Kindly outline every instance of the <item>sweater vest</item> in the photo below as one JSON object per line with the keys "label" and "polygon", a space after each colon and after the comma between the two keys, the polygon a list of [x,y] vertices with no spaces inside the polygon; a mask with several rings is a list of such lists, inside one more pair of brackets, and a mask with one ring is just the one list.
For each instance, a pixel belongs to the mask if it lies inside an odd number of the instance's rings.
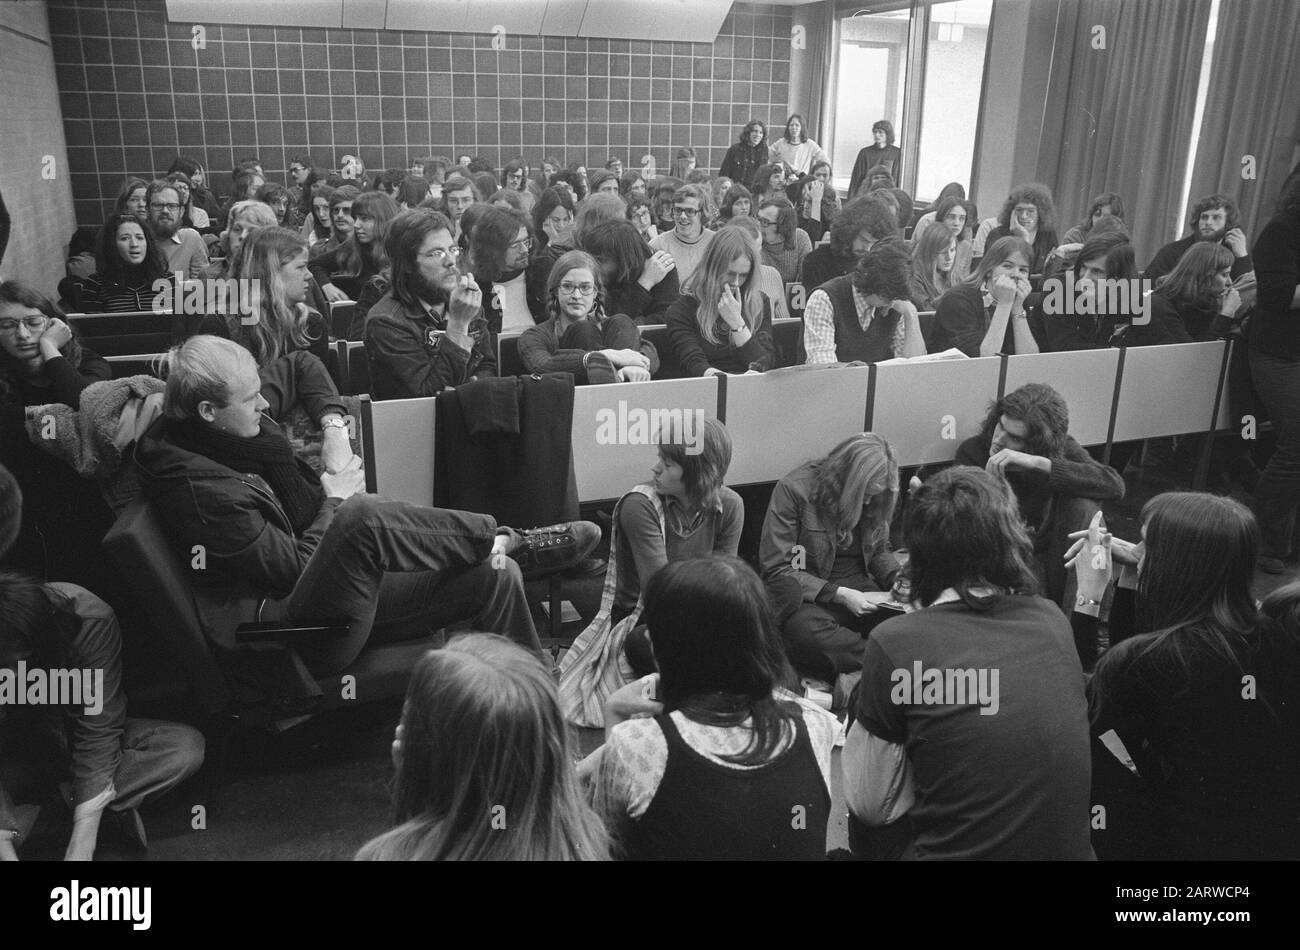
{"label": "sweater vest", "polygon": [[894,358],[893,342],[900,315],[891,309],[882,316],[876,316],[865,330],[861,327],[853,292],[853,275],[849,274],[832,279],[819,288],[829,296],[833,308],[837,359],[841,362],[861,361],[869,363]]}

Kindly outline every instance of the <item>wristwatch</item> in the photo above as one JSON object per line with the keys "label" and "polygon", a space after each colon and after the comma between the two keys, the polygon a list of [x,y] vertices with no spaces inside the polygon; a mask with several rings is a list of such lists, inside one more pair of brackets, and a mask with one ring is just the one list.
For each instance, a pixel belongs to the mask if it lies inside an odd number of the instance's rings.
{"label": "wristwatch", "polygon": [[1101,601],[1089,598],[1081,594],[1077,594],[1075,606],[1079,608],[1091,606],[1100,607],[1101,605]]}
{"label": "wristwatch", "polygon": [[326,419],[321,423],[322,429],[329,428],[334,428],[347,429],[347,423],[343,418],[335,416]]}

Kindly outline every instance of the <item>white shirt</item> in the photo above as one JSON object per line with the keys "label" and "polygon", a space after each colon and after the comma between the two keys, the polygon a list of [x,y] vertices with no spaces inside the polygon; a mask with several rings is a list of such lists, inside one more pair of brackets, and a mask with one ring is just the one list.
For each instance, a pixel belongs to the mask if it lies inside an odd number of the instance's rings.
{"label": "white shirt", "polygon": [[769,146],[769,154],[774,161],[778,160],[790,166],[801,175],[807,173],[815,162],[829,160],[824,150],[814,141],[809,139],[797,144],[792,144],[783,136]]}

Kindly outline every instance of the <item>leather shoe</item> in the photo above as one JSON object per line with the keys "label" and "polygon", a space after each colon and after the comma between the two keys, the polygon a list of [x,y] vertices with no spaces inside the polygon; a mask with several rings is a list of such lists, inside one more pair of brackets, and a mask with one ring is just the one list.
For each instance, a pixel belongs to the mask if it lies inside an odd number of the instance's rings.
{"label": "leather shoe", "polygon": [[550,526],[519,531],[508,528],[499,528],[497,533],[508,534],[511,542],[505,553],[517,562],[526,579],[566,570],[580,564],[601,540],[601,530],[594,522],[574,521]]}

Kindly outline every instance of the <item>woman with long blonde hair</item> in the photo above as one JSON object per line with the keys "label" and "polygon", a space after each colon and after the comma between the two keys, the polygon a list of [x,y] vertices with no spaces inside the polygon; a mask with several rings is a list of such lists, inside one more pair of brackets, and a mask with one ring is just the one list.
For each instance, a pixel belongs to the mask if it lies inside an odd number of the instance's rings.
{"label": "woman with long blonde hair", "polygon": [[573,770],[567,725],[562,718],[554,681],[538,657],[499,635],[472,633],[454,639],[443,649],[426,652],[413,671],[392,755],[397,768],[392,815],[395,827],[364,845],[357,860],[607,860],[609,841],[600,819],[586,803]]}

